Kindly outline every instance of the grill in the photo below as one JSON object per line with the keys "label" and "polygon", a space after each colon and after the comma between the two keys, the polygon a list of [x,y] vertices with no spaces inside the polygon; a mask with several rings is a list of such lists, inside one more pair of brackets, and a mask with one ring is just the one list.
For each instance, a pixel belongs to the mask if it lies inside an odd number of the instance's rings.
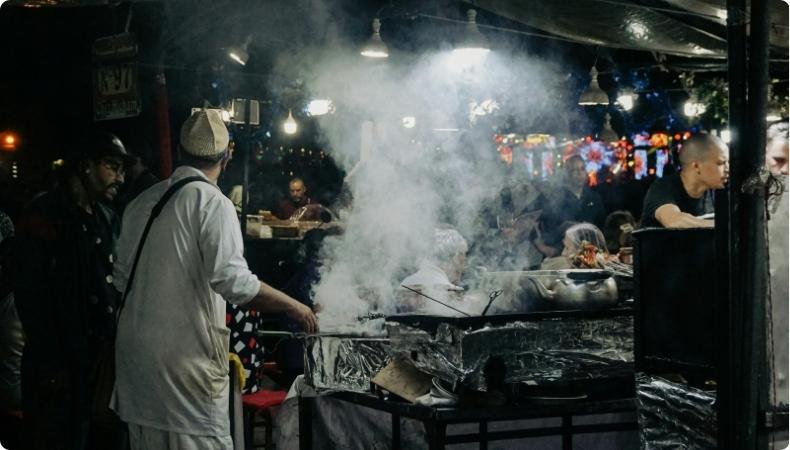
{"label": "grill", "polygon": [[392,355],[406,359],[419,369],[454,384],[461,384],[471,389],[484,390],[510,383],[551,383],[562,381],[611,378],[633,373],[633,311],[630,307],[604,310],[580,311],[561,311],[489,316],[451,317],[416,315],[389,316],[386,323]]}

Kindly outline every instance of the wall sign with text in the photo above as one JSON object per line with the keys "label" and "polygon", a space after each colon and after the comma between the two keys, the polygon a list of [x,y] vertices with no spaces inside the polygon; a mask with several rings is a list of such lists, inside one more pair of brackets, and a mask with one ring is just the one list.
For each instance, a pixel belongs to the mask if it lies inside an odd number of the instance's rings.
{"label": "wall sign with text", "polygon": [[138,116],[141,111],[141,104],[138,77],[138,66],[135,58],[137,54],[137,43],[133,35],[127,33],[98,39],[94,42],[92,50],[94,62],[93,73],[94,121],[118,119]]}

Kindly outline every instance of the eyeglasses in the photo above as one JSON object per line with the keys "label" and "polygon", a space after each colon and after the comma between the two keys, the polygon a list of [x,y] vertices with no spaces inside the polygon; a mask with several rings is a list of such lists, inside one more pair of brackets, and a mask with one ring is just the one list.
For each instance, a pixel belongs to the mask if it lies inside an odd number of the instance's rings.
{"label": "eyeglasses", "polygon": [[119,176],[125,176],[125,171],[122,163],[110,160],[101,160],[101,165],[107,169],[113,172]]}

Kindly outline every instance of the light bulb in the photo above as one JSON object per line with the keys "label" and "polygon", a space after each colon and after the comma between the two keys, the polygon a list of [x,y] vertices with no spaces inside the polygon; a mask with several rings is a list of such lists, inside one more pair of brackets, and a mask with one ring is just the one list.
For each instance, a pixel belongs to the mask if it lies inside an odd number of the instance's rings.
{"label": "light bulb", "polygon": [[702,114],[707,110],[704,104],[692,100],[688,100],[684,105],[684,114],[689,117],[694,117],[698,116]]}
{"label": "light bulb", "polygon": [[297,123],[293,117],[290,109],[288,117],[283,124],[283,129],[285,133],[291,135],[296,133],[298,128]]}
{"label": "light bulb", "polygon": [[630,92],[624,92],[617,97],[617,102],[625,111],[629,111],[633,108],[634,104],[634,94]]}
{"label": "light bulb", "polygon": [[330,113],[334,111],[334,106],[331,100],[325,99],[317,99],[310,101],[306,109],[307,113],[311,116],[317,116],[324,115]]}

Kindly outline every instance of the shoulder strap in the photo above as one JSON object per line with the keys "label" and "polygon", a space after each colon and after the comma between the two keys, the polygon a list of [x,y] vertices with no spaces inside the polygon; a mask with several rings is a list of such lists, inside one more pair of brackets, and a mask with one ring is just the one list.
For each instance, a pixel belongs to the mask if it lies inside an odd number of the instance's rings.
{"label": "shoulder strap", "polygon": [[153,222],[157,218],[168,201],[173,195],[185,185],[191,182],[198,181],[209,183],[205,178],[198,176],[193,176],[182,179],[171,185],[153,208],[146,224],[138,245],[131,271],[129,275],[121,302],[118,308],[118,313],[116,317],[119,317],[131,288],[139,260],[144,244]]}

